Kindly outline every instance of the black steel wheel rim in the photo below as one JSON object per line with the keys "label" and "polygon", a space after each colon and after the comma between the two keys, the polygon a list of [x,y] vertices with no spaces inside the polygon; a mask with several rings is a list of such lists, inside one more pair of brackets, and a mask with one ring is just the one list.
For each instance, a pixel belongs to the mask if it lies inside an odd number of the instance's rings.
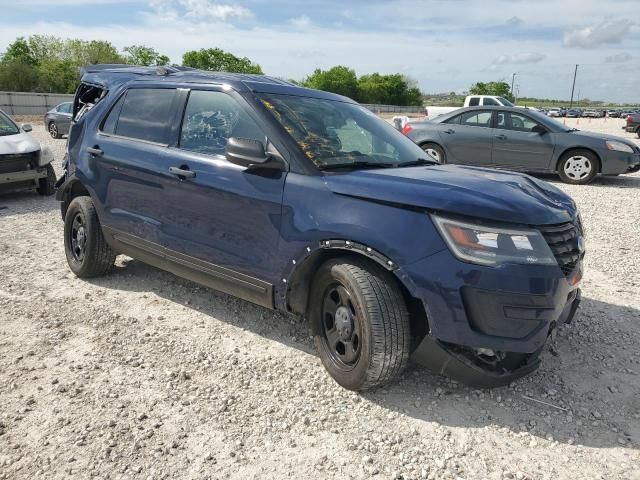
{"label": "black steel wheel rim", "polygon": [[71,253],[76,261],[81,262],[84,260],[86,249],[86,229],[84,219],[81,213],[76,213],[73,220],[70,232]]}
{"label": "black steel wheel rim", "polygon": [[325,346],[331,358],[338,367],[345,369],[350,369],[356,364],[360,356],[362,347],[362,338],[361,319],[350,292],[342,285],[337,283],[329,286],[325,291],[322,306],[322,333]]}

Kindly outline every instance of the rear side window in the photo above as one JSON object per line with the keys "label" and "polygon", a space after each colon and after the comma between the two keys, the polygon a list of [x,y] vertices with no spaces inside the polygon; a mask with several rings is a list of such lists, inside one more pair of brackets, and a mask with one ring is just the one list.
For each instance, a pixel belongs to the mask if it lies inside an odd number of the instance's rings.
{"label": "rear side window", "polygon": [[264,143],[266,138],[264,133],[254,120],[245,112],[239,103],[228,94],[217,91],[196,91],[190,93],[184,116],[180,138],[180,148],[187,150],[210,155],[224,155],[227,142],[230,137],[236,137],[257,140]]}
{"label": "rear side window", "polygon": [[462,125],[480,127],[491,127],[491,120],[492,112],[488,111],[479,111],[475,110],[470,112],[466,112],[458,116],[458,122]]}
{"label": "rear side window", "polygon": [[499,103],[493,99],[489,97],[485,97],[484,100],[483,105],[488,106],[499,106]]}
{"label": "rear side window", "polygon": [[71,113],[72,104],[70,103],[62,103],[64,104],[60,104],[57,108],[57,111],[61,113]]}
{"label": "rear side window", "polygon": [[[171,127],[177,94],[176,89],[151,89],[142,88],[138,89],[130,89],[124,98],[115,127],[115,134],[121,136],[163,144],[169,144]],[[110,117],[106,119],[105,128],[113,123]],[[113,108],[112,114],[117,114],[118,108]]]}
{"label": "rear side window", "polygon": [[469,102],[469,106],[479,106],[480,97],[471,97]]}

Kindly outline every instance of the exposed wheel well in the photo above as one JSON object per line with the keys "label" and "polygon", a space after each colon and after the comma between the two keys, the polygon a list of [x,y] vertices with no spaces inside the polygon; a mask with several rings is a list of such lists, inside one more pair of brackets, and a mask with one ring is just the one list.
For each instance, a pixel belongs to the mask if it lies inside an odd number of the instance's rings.
{"label": "exposed wheel well", "polygon": [[556,172],[560,171],[560,164],[565,155],[571,152],[576,151],[587,151],[591,153],[596,157],[597,161],[597,172],[600,173],[601,169],[602,162],[600,156],[593,150],[589,148],[585,147],[573,147],[565,149],[559,156],[556,166]]}
{"label": "exposed wheel well", "polygon": [[[333,250],[321,250],[315,252],[302,263],[294,272],[288,283],[286,310],[298,315],[307,317],[309,301],[309,294],[315,273],[324,262],[334,259],[356,260],[374,269],[382,268],[378,263],[366,256],[355,251]],[[410,320],[412,341],[412,350],[429,331],[428,320],[422,301],[412,296],[404,284],[392,273],[393,278],[401,290],[411,318]]]}
{"label": "exposed wheel well", "polygon": [[75,181],[65,190],[63,198],[61,204],[61,211],[63,220],[69,205],[74,198],[81,196],[90,196],[89,192],[83,184],[79,181]]}

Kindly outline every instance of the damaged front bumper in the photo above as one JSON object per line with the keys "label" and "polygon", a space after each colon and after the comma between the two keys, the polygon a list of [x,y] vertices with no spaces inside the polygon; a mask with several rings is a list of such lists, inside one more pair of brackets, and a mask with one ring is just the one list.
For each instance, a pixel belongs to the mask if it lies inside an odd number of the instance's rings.
{"label": "damaged front bumper", "polygon": [[[466,385],[477,388],[493,388],[506,385],[536,370],[540,363],[539,354],[543,347],[530,354],[525,354],[520,357],[517,366],[508,369],[504,368],[490,369],[484,364],[474,361],[473,355],[469,355],[470,349],[465,352],[464,348],[439,341],[428,334],[421,342],[413,353],[413,360],[438,374],[447,376]],[[571,322],[582,299],[578,288],[573,299],[567,303],[560,318],[550,325],[547,337],[554,336],[558,324]]]}
{"label": "damaged front bumper", "polygon": [[[415,264],[403,266],[398,274],[410,287],[411,294],[422,301],[428,321],[428,333],[414,351],[412,359],[434,371],[475,387],[494,387],[506,384],[535,370],[539,363],[538,356],[558,324],[571,322],[580,302],[579,282],[582,276],[582,261],[578,262],[572,270],[565,273],[556,265],[526,265],[506,264],[495,267],[480,266],[458,261],[447,251],[442,251]],[[492,362],[483,361],[489,357],[497,361]]]}

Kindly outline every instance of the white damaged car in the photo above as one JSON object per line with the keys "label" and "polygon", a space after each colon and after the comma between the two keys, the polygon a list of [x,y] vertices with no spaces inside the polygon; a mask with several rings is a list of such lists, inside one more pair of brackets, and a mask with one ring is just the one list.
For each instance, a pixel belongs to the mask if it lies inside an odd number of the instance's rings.
{"label": "white damaged car", "polygon": [[29,133],[32,129],[31,125],[25,124],[18,126],[10,117],[0,110],[0,192],[21,188],[35,188],[40,195],[52,195],[55,191],[55,172],[51,163],[53,159],[53,152],[47,147],[42,147]]}

